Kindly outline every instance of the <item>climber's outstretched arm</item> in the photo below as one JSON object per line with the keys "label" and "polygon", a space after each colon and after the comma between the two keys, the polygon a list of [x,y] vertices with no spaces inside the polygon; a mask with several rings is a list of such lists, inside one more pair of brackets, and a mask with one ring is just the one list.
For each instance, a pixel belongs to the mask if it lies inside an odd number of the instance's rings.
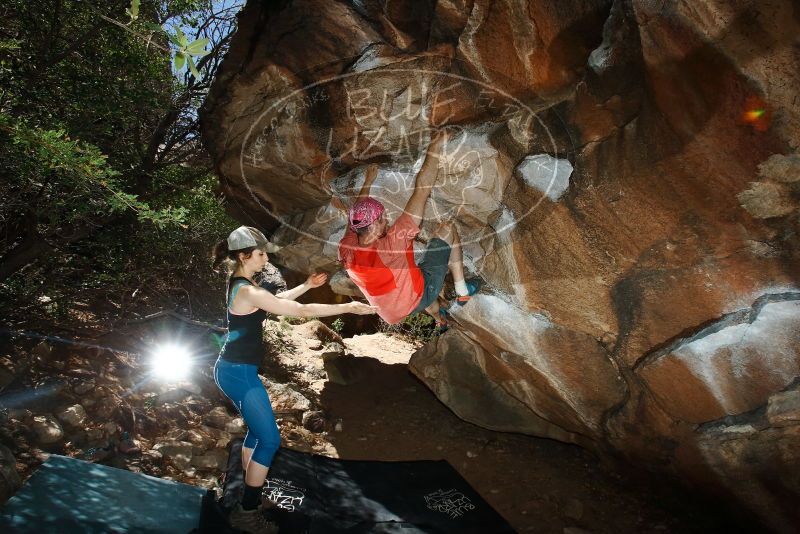
{"label": "climber's outstretched arm", "polygon": [[367,169],[365,173],[365,181],[360,190],[356,199],[356,201],[369,197],[371,188],[377,176],[378,172],[378,164],[370,164]]}
{"label": "climber's outstretched arm", "polygon": [[354,199],[334,196],[331,201],[332,206],[346,213],[358,200],[369,197],[371,188],[377,176],[379,168],[377,164],[370,164],[365,173],[365,181],[358,194]]}
{"label": "climber's outstretched arm", "polygon": [[416,177],[414,191],[405,208],[405,212],[410,215],[415,224],[419,225],[423,217],[426,203],[430,195],[438,173],[439,163],[443,148],[447,139],[447,135],[444,130],[440,130],[432,138],[427,151],[425,159],[421,168]]}

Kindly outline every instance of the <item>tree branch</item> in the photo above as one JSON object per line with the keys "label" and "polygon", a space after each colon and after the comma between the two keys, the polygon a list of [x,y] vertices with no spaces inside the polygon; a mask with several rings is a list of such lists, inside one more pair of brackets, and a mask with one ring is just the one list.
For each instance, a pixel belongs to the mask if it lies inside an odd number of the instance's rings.
{"label": "tree branch", "polygon": [[226,328],[219,327],[211,324],[191,319],[170,310],[164,310],[146,316],[142,318],[126,320],[124,324],[137,324],[168,316],[192,325],[206,328],[217,332],[224,333],[228,331]]}

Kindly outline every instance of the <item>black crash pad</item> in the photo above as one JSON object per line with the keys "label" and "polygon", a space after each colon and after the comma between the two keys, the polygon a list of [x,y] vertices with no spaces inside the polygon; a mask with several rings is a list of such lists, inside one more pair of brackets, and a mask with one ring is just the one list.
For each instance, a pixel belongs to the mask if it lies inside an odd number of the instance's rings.
{"label": "black crash pad", "polygon": [[[284,449],[280,449],[274,460],[263,494],[277,506],[267,513],[268,518],[278,522],[281,533],[313,534],[360,533],[426,533],[492,534],[514,533],[513,529],[460,475],[449,463],[443,460],[433,461],[390,462],[341,460]],[[224,495],[220,503],[207,503],[200,531],[217,532],[224,530],[224,520],[217,518],[207,507],[216,507],[216,515],[223,514],[239,501],[242,489],[241,440],[232,444],[227,470]]]}

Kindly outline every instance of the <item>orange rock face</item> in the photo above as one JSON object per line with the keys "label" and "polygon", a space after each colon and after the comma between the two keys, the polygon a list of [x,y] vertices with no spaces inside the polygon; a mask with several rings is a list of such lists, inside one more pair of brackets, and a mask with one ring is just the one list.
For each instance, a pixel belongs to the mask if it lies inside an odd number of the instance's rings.
{"label": "orange rock face", "polygon": [[[296,271],[336,270],[336,246],[346,223],[341,211],[359,188],[368,162],[381,165],[373,192],[396,218],[408,199],[432,131],[447,127],[450,137],[425,216],[423,241],[439,221],[454,220],[463,239],[466,270],[485,279],[484,293],[454,313],[453,329],[412,358],[411,369],[459,416],[486,427],[560,439],[655,465],[739,498],[778,531],[800,524],[796,503],[800,497],[800,419],[797,415],[800,369],[800,65],[796,51],[800,23],[795,2],[724,2],[477,0],[331,2],[298,0],[268,7],[250,1],[201,115],[205,140],[236,209],[275,232],[281,262]],[[340,273],[335,279],[342,292],[354,292]]]}

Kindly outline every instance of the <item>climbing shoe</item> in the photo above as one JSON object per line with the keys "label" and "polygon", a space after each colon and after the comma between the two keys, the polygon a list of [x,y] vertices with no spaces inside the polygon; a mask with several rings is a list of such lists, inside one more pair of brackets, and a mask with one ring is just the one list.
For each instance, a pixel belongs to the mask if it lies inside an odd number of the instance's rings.
{"label": "climbing shoe", "polygon": [[435,322],[434,336],[439,336],[445,333],[449,328],[448,321],[449,313],[446,308],[440,307],[439,312],[440,318],[441,316],[441,321],[434,318]]}
{"label": "climbing shoe", "polygon": [[236,507],[232,510],[229,516],[229,524],[231,528],[244,532],[254,534],[278,534],[278,529],[277,523],[266,520],[263,514],[263,510],[261,506],[253,510],[243,510],[241,503],[237,503]]}
{"label": "climbing shoe", "polygon": [[462,306],[466,304],[470,300],[473,295],[477,293],[483,284],[483,281],[479,278],[473,278],[465,282],[468,290],[468,295],[458,296],[454,299],[457,305]]}

